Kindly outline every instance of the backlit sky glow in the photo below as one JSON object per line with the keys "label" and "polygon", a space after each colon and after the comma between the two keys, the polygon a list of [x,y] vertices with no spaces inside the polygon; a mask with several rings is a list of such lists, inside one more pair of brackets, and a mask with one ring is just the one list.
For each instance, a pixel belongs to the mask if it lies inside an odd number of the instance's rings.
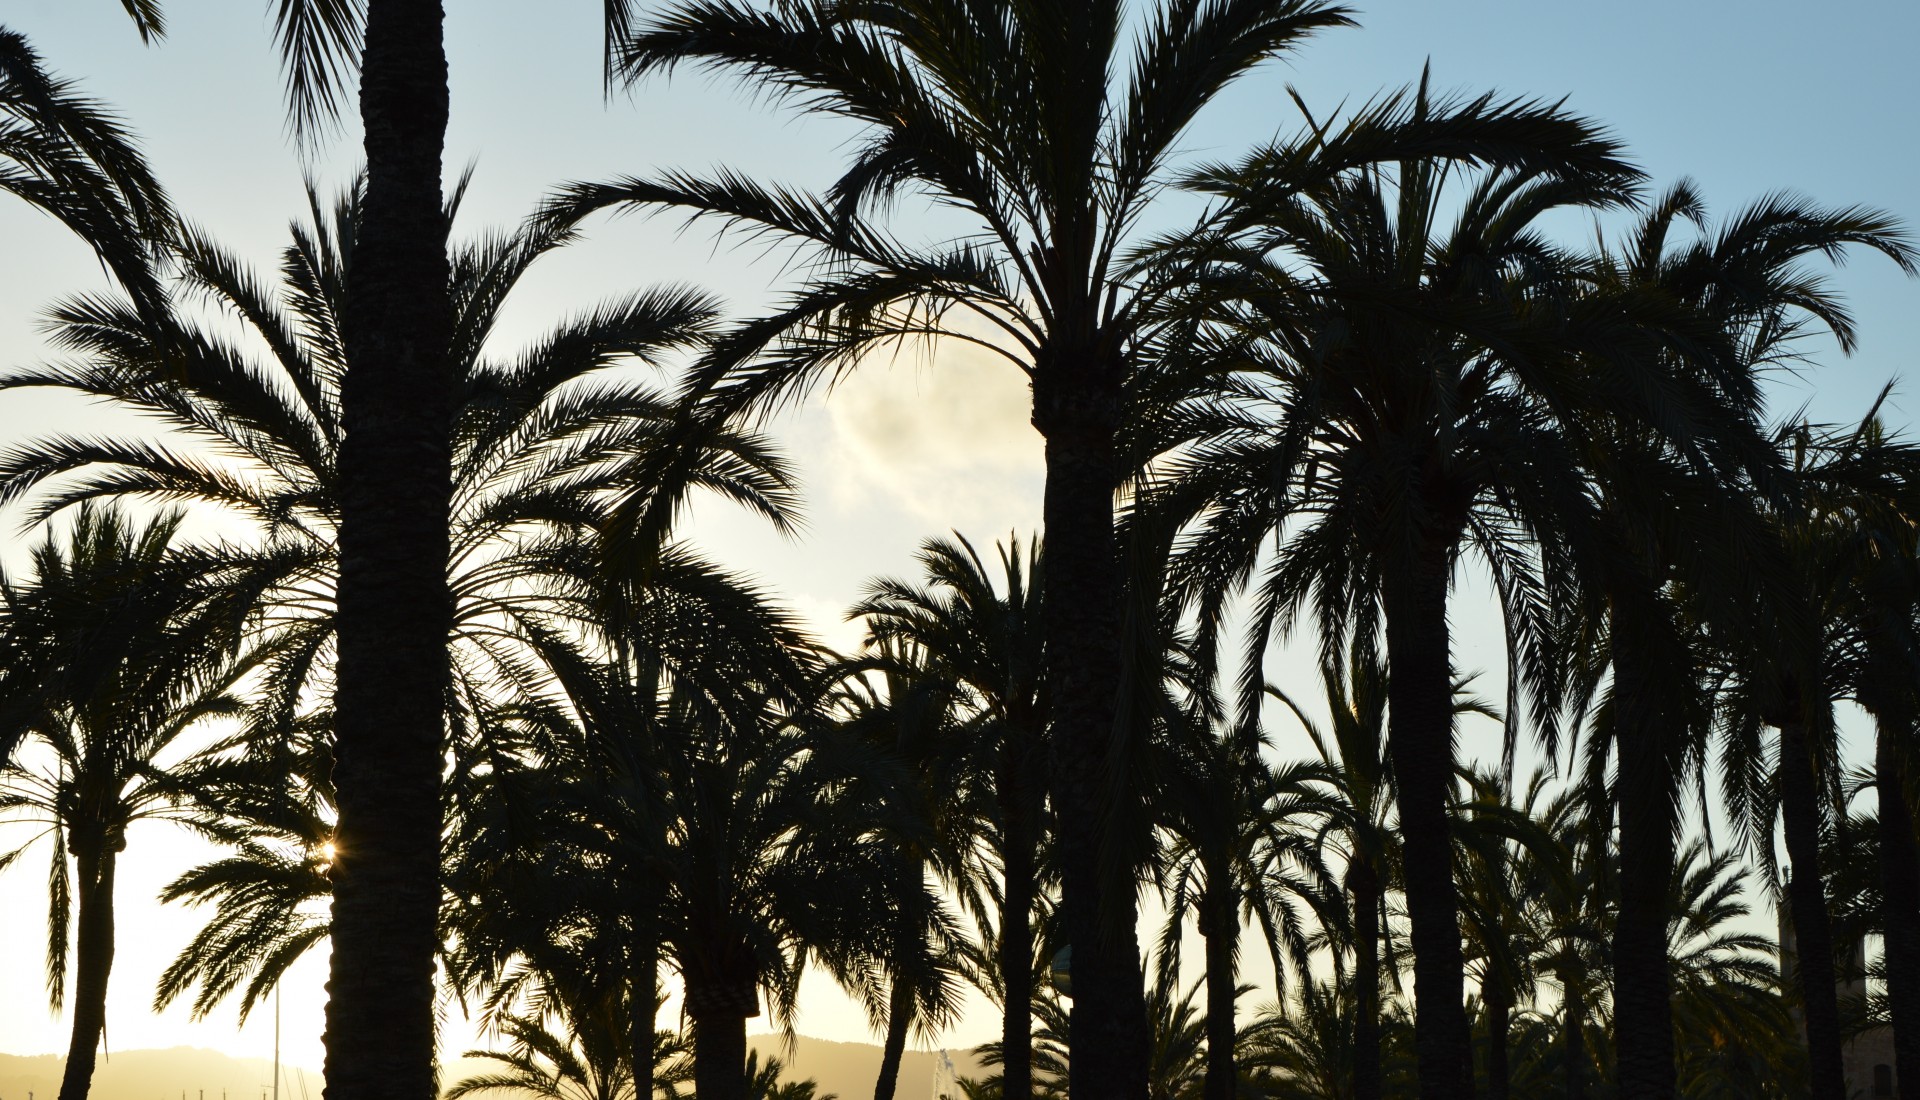
{"label": "backlit sky glow", "polygon": [[[1187,139],[1195,158],[1225,158],[1300,121],[1283,91],[1291,82],[1319,114],[1413,80],[1430,60],[1436,88],[1557,98],[1610,126],[1661,188],[1684,174],[1697,180],[1716,215],[1777,189],[1831,204],[1867,203],[1920,222],[1920,146],[1912,113],[1919,100],[1920,7],[1909,0],[1845,0],[1816,9],[1782,0],[1632,0],[1579,4],[1555,0],[1379,0],[1361,6],[1361,28],[1328,35],[1227,92]],[[919,541],[955,528],[981,543],[1038,526],[1041,454],[1018,373],[984,357],[944,352],[868,373],[781,421],[780,432],[805,481],[806,534],[791,541],[724,507],[698,511],[686,532],[732,566],[756,574],[838,646],[858,639],[839,616],[870,576],[908,573]],[[513,224],[558,182],[727,164],[763,179],[819,185],[847,153],[848,128],[780,112],[734,85],[689,72],[602,100],[598,3],[454,0],[447,19],[454,91],[448,169],[477,169],[457,233]],[[112,0],[10,0],[0,19],[28,35],[50,64],[126,115],[185,215],[265,270],[303,204],[303,175],[332,191],[348,180],[360,158],[353,126],[304,157],[288,141],[263,0],[172,0],[170,39],[144,49]],[[596,221],[585,243],[543,261],[507,312],[508,344],[605,296],[649,285],[688,282],[721,295],[742,315],[764,304],[787,276],[777,261],[668,220]],[[149,900],[210,848],[161,823],[134,829],[119,885],[121,935],[107,1025],[113,1050],[191,1044],[256,1057],[271,1052],[271,1013],[236,1031],[230,1008],[196,1025],[181,1008],[150,1014],[154,978],[200,923],[196,914]],[[1857,418],[1883,383],[1901,380],[1920,341],[1920,291],[1884,263],[1864,258],[1836,276],[1860,319],[1861,349],[1850,362],[1820,347],[1806,376],[1779,380],[1775,407],[1833,421]],[[21,203],[0,202],[0,362],[30,362],[47,353],[35,327],[38,311],[56,297],[105,285],[85,247]],[[0,877],[0,1052],[64,1050],[67,1023],[44,1010],[45,852]],[[299,966],[286,986],[284,1032],[289,1060],[319,1066],[323,959]],[[803,997],[802,1032],[837,1039],[871,1039],[861,1012],[820,978]],[[1460,668],[1499,670],[1502,652],[1469,578],[1456,601]],[[0,445],[49,426],[84,426],[86,413],[45,399],[0,398]],[[981,1000],[946,1043],[971,1046],[998,1032],[991,1009]],[[1317,687],[1306,660],[1288,655],[1272,665],[1281,682],[1310,697]],[[0,559],[16,569],[29,538],[12,519],[0,528]],[[1900,387],[1888,407],[1892,423],[1910,424],[1917,397]],[[449,1050],[472,1045],[456,1009],[450,1015]],[[19,843],[27,826],[2,826],[0,851]],[[1292,731],[1281,730],[1282,753],[1307,751]],[[1484,729],[1466,744],[1484,752],[1494,741]]]}

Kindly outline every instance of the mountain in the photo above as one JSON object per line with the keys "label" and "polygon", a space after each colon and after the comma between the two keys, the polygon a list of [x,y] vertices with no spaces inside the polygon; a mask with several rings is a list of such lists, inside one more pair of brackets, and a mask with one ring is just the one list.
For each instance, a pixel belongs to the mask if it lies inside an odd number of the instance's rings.
{"label": "mountain", "polygon": [[[770,1056],[778,1058],[788,1067],[783,1076],[795,1080],[813,1078],[819,1086],[818,1095],[836,1094],[840,1100],[871,1100],[883,1051],[873,1044],[838,1042],[801,1036],[791,1057],[779,1036],[756,1036],[749,1039],[750,1048],[759,1051],[762,1062]],[[897,1100],[940,1100],[932,1092],[939,1055],[927,1052],[909,1051],[904,1054],[895,1094]],[[958,1075],[978,1078],[988,1075],[967,1049],[953,1049],[946,1053]]]}
{"label": "mountain", "polygon": [[[90,1100],[252,1100],[271,1096],[272,1063],[268,1060],[235,1058],[212,1050],[182,1047],[163,1050],[118,1051],[98,1065]],[[749,1041],[761,1058],[778,1057],[787,1067],[783,1077],[794,1080],[813,1078],[819,1086],[818,1095],[835,1094],[842,1100],[870,1100],[882,1053],[878,1046],[800,1037],[791,1053],[778,1036],[757,1036]],[[0,1054],[0,1100],[52,1100],[57,1096],[63,1058],[57,1055],[24,1056]],[[937,1054],[909,1051],[904,1056],[896,1094],[897,1100],[932,1100]],[[320,1100],[321,1076],[316,1070],[284,1066],[280,1100]],[[450,1084],[487,1068],[485,1062],[460,1058],[446,1065],[443,1079]],[[948,1054],[958,1074],[979,1077],[986,1073],[968,1052],[955,1050]]]}

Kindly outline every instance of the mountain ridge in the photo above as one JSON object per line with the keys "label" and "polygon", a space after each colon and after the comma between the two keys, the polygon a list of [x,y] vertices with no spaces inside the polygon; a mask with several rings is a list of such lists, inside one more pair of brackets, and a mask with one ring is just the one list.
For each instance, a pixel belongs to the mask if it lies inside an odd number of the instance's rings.
{"label": "mountain ridge", "polygon": [[[89,1100],[250,1100],[271,1096],[272,1061],[266,1059],[237,1057],[209,1048],[177,1047],[116,1052],[99,1062]],[[833,1093],[840,1100],[866,1100],[872,1093],[882,1054],[879,1046],[799,1036],[791,1053],[779,1035],[752,1036],[748,1044],[762,1059],[777,1058],[785,1065],[784,1080],[815,1079],[819,1098]],[[0,1100],[53,1100],[57,1096],[64,1057],[56,1054],[21,1055],[0,1053]],[[903,1057],[896,1092],[897,1100],[932,1100],[938,1053],[908,1050]],[[321,1073],[309,1067],[284,1065],[280,1100],[318,1100],[321,1090]],[[449,1085],[483,1070],[487,1062],[460,1057],[443,1066],[443,1080]],[[958,1074],[981,1077],[986,1072],[967,1049],[947,1051]]]}

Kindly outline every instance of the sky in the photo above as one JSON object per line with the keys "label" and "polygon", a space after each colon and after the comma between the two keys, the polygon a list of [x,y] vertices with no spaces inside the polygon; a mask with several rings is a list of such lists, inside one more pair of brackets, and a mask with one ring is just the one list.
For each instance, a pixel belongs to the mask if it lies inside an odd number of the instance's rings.
{"label": "sky", "polygon": [[[1920,223],[1920,144],[1912,111],[1919,98],[1920,5],[1907,0],[1839,0],[1816,8],[1782,0],[1611,0],[1376,0],[1358,5],[1361,27],[1327,34],[1229,89],[1191,131],[1184,147],[1193,159],[1221,159],[1298,125],[1289,84],[1320,114],[1410,82],[1430,63],[1435,88],[1556,99],[1612,128],[1658,187],[1691,176],[1719,215],[1771,192],[1793,191],[1830,205],[1868,204]],[[732,566],[757,576],[835,645],[858,641],[840,615],[872,576],[910,573],[916,545],[953,529],[981,543],[1038,527],[1041,453],[1018,372],[978,356],[945,351],[868,366],[842,389],[783,418],[776,428],[804,481],[807,527],[793,539],[726,508],[699,508],[686,532]],[[512,225],[559,182],[728,165],[759,178],[814,186],[830,180],[851,149],[849,127],[780,111],[731,83],[691,71],[603,98],[597,2],[454,0],[447,20],[453,91],[448,167],[475,171],[457,233]],[[288,138],[265,0],[173,0],[167,41],[143,48],[113,0],[6,0],[0,24],[27,34],[51,65],[126,116],[185,215],[264,270],[304,205],[303,180],[330,194],[350,179],[359,159],[354,127],[304,151]],[[740,316],[766,305],[792,275],[773,257],[669,220],[631,218],[593,222],[586,241],[543,261],[509,306],[501,339],[509,347],[602,298],[654,284],[690,284],[722,296]],[[272,1050],[271,1012],[236,1030],[230,1008],[196,1024],[179,1008],[154,1016],[148,1008],[155,976],[197,927],[197,915],[151,901],[165,881],[212,853],[177,830],[158,822],[133,831],[120,883],[121,938],[109,1011],[110,1049],[196,1044],[252,1057]],[[1897,384],[1887,414],[1895,425],[1913,421],[1908,361],[1920,344],[1920,288],[1877,259],[1863,256],[1833,277],[1860,319],[1860,348],[1850,360],[1812,343],[1807,370],[1775,382],[1774,408],[1836,422],[1858,417],[1883,384]],[[37,318],[53,299],[105,286],[97,266],[81,244],[22,204],[0,199],[0,366],[47,357]],[[66,1025],[42,1004],[45,851],[0,877],[0,1052],[64,1050]],[[286,984],[282,1031],[289,1060],[318,1066],[324,960],[304,961]],[[1497,671],[1504,662],[1483,587],[1465,576],[1455,602],[1460,668]],[[0,394],[0,445],[48,428],[84,427],[96,415],[34,395]],[[801,1031],[835,1039],[870,1039],[861,1011],[818,979],[804,996]],[[998,1030],[989,1008],[978,1001],[944,1043],[972,1046]],[[1306,694],[1316,690],[1304,656],[1277,657],[1273,672]],[[0,530],[0,560],[16,568],[31,535],[9,520]],[[0,825],[0,851],[25,838],[25,826]],[[469,1044],[455,1008],[447,1031],[451,1048]],[[1486,729],[1469,736],[1469,750],[1488,752],[1496,737]],[[1295,733],[1280,733],[1283,756],[1307,751]],[[902,234],[938,234],[909,213]]]}

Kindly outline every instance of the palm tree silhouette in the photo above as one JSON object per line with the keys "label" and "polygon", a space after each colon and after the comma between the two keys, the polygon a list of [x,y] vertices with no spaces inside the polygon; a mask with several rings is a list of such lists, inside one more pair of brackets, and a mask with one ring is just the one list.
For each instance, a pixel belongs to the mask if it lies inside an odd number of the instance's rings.
{"label": "palm tree silhouette", "polygon": [[[1233,0],[1217,4],[1154,3],[1145,9],[1137,52],[1126,58],[1123,0],[1052,0],[1015,6],[920,0],[903,3],[794,3],[767,10],[735,0],[704,0],[667,7],[631,33],[619,55],[619,73],[628,80],[685,63],[732,71],[781,96],[861,126],[866,138],[844,175],[821,197],[760,185],[730,174],[574,187],[554,203],[553,216],[570,221],[607,206],[667,207],[716,217],[794,242],[823,258],[822,272],[773,315],[744,326],[710,358],[702,381],[709,399],[728,409],[778,401],[902,341],[938,335],[993,349],[1034,383],[1033,423],[1047,442],[1046,536],[1053,565],[1044,575],[1054,797],[1059,815],[1065,917],[1074,949],[1075,1077],[1081,1092],[1140,1100],[1145,1084],[1145,1018],[1130,869],[1101,849],[1104,823],[1127,814],[1138,793],[1104,786],[1100,775],[1126,773],[1112,746],[1118,683],[1121,585],[1114,534],[1113,495],[1125,476],[1115,447],[1135,339],[1150,285],[1125,277],[1122,252],[1161,188],[1181,134],[1218,91],[1259,62],[1290,50],[1316,31],[1350,23],[1346,10],[1315,0]],[[919,193],[970,221],[967,237],[927,249],[899,244],[878,217],[892,198]],[[985,340],[952,321],[961,314],[994,335]]]}
{"label": "palm tree silhouette", "polygon": [[[1847,351],[1855,338],[1847,312],[1803,262],[1816,254],[1837,257],[1850,244],[1876,250],[1909,267],[1915,258],[1896,225],[1885,215],[1862,209],[1823,210],[1784,196],[1762,199],[1709,232],[1704,206],[1692,184],[1682,182],[1655,202],[1619,248],[1603,250],[1594,263],[1595,292],[1629,301],[1654,295],[1683,309],[1672,324],[1677,339],[1658,355],[1671,376],[1711,386],[1722,376],[1726,423],[1701,456],[1661,446],[1648,430],[1602,410],[1592,423],[1590,457],[1603,519],[1620,549],[1595,573],[1607,610],[1607,645],[1612,671],[1605,730],[1616,750],[1622,855],[1621,911],[1613,947],[1622,1007],[1617,1014],[1621,1081],[1639,1094],[1668,1097],[1676,1088],[1663,913],[1679,824],[1678,804],[1688,773],[1703,759],[1712,717],[1703,685],[1709,670],[1697,619],[1736,616],[1755,579],[1778,584],[1786,571],[1753,507],[1754,493],[1777,493],[1781,462],[1758,427],[1760,375],[1790,356],[1809,322],[1827,326]],[[1685,222],[1702,228],[1700,240],[1676,243],[1674,230]],[[1732,372],[1700,367],[1702,357],[1726,361]]]}
{"label": "palm tree silhouette", "polygon": [[[1559,410],[1596,398],[1636,416],[1650,413],[1629,376],[1613,375],[1616,391],[1599,394],[1569,370],[1568,348],[1626,339],[1611,310],[1587,309],[1569,292],[1570,261],[1532,228],[1548,211],[1608,208],[1630,194],[1635,176],[1588,124],[1540,108],[1475,101],[1455,111],[1431,105],[1424,88],[1385,107],[1489,134],[1485,149],[1462,148],[1464,158],[1506,157],[1513,166],[1478,170],[1441,155],[1404,160],[1395,168],[1346,166],[1328,123],[1297,145],[1269,150],[1206,184],[1238,194],[1246,233],[1192,247],[1222,259],[1192,285],[1199,298],[1230,301],[1218,344],[1244,372],[1215,385],[1235,399],[1200,405],[1194,419],[1212,435],[1179,460],[1166,506],[1201,520],[1175,571],[1174,592],[1200,603],[1202,623],[1217,624],[1226,596],[1243,586],[1277,527],[1300,522],[1262,582],[1248,635],[1254,669],[1275,626],[1290,624],[1310,592],[1327,659],[1337,662],[1349,631],[1385,614],[1391,758],[1406,859],[1423,1097],[1466,1096],[1472,1084],[1446,802],[1452,774],[1452,680],[1446,603],[1457,560],[1470,549],[1491,567],[1505,613],[1515,695],[1531,693],[1549,717],[1557,683],[1547,616],[1590,511]],[[1449,230],[1440,213],[1454,179],[1464,184],[1463,207]]]}
{"label": "palm tree silhouette", "polygon": [[928,582],[923,587],[895,579],[876,580],[850,614],[863,620],[876,644],[901,650],[918,670],[950,681],[971,695],[965,705],[974,712],[968,733],[979,759],[975,770],[989,779],[990,801],[981,800],[987,843],[998,863],[1000,884],[995,912],[979,914],[995,928],[993,965],[1002,1008],[1001,1085],[1004,1100],[1023,1100],[1031,1093],[1032,989],[1035,978],[1034,910],[1040,894],[1037,865],[1043,830],[1045,698],[1042,690],[1044,659],[1040,613],[1042,556],[1036,542],[1023,554],[1018,538],[999,548],[997,576],[966,538],[928,540],[918,555]]}
{"label": "palm tree silhouette", "polygon": [[[205,720],[233,715],[242,707],[232,688],[256,661],[239,657],[255,583],[218,553],[171,549],[180,521],[176,513],[139,526],[119,511],[89,507],[77,511],[70,534],[51,533],[33,552],[34,577],[26,583],[0,582],[0,628],[8,642],[0,679],[8,699],[6,728],[46,752],[16,760],[0,775],[0,809],[23,810],[53,844],[49,895],[48,990],[56,1009],[67,1000],[69,947],[73,956],[72,1033],[60,1091],[61,1100],[85,1100],[105,1022],[106,995],[115,947],[114,882],[129,826],[139,820],[177,816],[184,792],[158,759]],[[31,841],[0,857],[0,869],[18,859]]]}

